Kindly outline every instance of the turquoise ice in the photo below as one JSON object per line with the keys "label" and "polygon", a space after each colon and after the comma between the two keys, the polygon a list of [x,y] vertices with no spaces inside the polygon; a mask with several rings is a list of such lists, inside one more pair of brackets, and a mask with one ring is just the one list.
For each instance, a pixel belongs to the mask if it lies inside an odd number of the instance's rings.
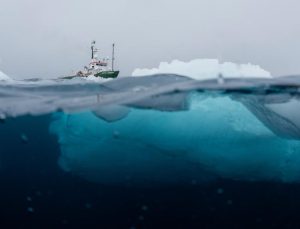
{"label": "turquoise ice", "polygon": [[75,114],[67,114],[59,113],[55,114],[50,128],[51,132],[57,135],[61,150],[59,161],[60,168],[96,182],[119,184],[126,182],[136,184],[187,183],[195,181],[203,182],[216,177],[250,181],[261,180],[288,182],[300,182],[300,141],[282,138],[273,132],[240,102],[232,99],[229,95],[194,93],[189,98],[190,108],[186,111],[169,112],[141,109],[131,109],[130,113],[122,119],[115,122],[107,122],[100,119],[91,112]]}

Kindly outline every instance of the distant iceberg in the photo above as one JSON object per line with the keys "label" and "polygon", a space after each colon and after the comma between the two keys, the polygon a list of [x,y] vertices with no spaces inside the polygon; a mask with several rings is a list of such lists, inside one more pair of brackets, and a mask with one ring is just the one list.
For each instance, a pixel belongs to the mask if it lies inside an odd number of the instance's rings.
{"label": "distant iceberg", "polygon": [[169,63],[165,62],[161,62],[157,68],[147,69],[148,68],[142,69],[138,68],[133,71],[132,76],[140,76],[158,74],[177,74],[187,76],[197,80],[212,79],[217,78],[220,74],[224,77],[234,77],[239,78],[244,77],[267,78],[271,78],[271,74],[267,71],[263,69],[259,66],[248,63],[249,64],[239,64],[228,62],[221,63],[216,59],[197,59],[187,62],[180,61],[178,60],[174,60]]}
{"label": "distant iceberg", "polygon": [[1,71],[0,72],[0,81],[11,81],[12,79]]}

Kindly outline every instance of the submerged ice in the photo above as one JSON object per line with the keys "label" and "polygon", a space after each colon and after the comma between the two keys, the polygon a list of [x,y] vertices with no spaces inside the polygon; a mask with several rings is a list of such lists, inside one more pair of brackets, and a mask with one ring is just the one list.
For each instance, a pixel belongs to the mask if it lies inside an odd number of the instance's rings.
{"label": "submerged ice", "polygon": [[242,180],[266,180],[292,182],[300,182],[300,142],[283,138],[276,135],[260,121],[241,103],[232,99],[228,96],[218,96],[203,93],[190,95],[190,110],[170,113],[158,111],[133,109],[128,117],[116,122],[110,123],[103,121],[90,112],[69,115],[63,114],[56,114],[50,130],[57,135],[60,143],[62,153],[59,160],[60,166],[67,171],[71,171],[91,180],[103,183],[117,183],[128,182],[133,183],[190,182],[195,179],[201,181],[214,177],[219,177]]}

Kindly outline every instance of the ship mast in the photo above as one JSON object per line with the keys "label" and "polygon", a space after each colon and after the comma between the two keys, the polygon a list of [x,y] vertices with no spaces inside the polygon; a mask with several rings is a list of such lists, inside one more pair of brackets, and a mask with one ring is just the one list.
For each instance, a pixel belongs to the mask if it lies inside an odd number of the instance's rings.
{"label": "ship mast", "polygon": [[94,59],[94,52],[96,51],[95,48],[95,43],[97,42],[93,41],[92,41],[91,45],[91,49],[92,53],[91,54],[91,58]]}
{"label": "ship mast", "polygon": [[115,45],[113,42],[112,47],[112,71],[114,71],[114,59],[115,61],[114,53],[114,49]]}

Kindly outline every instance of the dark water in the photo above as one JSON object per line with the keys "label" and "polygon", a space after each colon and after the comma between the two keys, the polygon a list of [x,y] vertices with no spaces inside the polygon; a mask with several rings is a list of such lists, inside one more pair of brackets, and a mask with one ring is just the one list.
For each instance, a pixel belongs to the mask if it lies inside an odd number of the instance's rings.
{"label": "dark water", "polygon": [[[137,84],[144,93],[141,99],[129,99],[133,92],[129,82],[120,85],[124,90],[122,96],[104,97],[105,109],[101,108],[75,114],[55,113],[39,116],[22,116],[15,118],[0,119],[0,179],[1,183],[0,196],[0,228],[126,228],[130,229],[153,228],[299,228],[300,192],[300,155],[298,107],[298,88],[294,85],[280,84],[280,87],[261,87],[253,93],[252,86],[245,88],[235,82],[226,87],[227,92],[208,92],[201,89],[197,92],[193,89],[174,91],[174,87],[152,94],[146,94],[150,82]],[[36,99],[41,100],[40,94],[50,100],[40,102],[51,106],[55,111],[58,101],[53,97],[56,92],[62,97],[66,87],[61,90],[45,87],[35,88],[31,95],[27,87],[22,88],[23,95],[27,89],[26,105],[34,106]],[[7,90],[11,92],[12,88],[2,87],[1,110],[12,115],[16,111],[23,113],[30,108],[16,103],[18,107],[9,106]],[[87,91],[86,85],[80,93],[81,86],[68,88],[67,98],[63,107],[82,107],[83,99],[70,104],[72,93],[80,97]],[[113,84],[104,86],[89,85],[90,92],[88,96],[113,90]],[[129,88],[130,96],[126,99],[124,86]],[[125,100],[129,105],[120,107],[118,102]],[[214,89],[214,84],[208,84]]]}
{"label": "dark water", "polygon": [[[1,161],[1,193],[0,198],[1,228],[81,228],[85,227],[96,228],[218,228],[222,227],[239,228],[299,228],[298,213],[300,209],[300,184],[285,184],[270,182],[242,182],[220,179],[208,184],[174,185],[166,187],[139,188],[122,185],[104,185],[92,183],[66,172],[62,171],[57,164],[57,158],[60,153],[56,138],[48,133],[48,128],[50,116],[40,117],[23,117],[15,119],[10,119],[0,125]],[[27,135],[28,141],[22,140],[21,134]]]}

